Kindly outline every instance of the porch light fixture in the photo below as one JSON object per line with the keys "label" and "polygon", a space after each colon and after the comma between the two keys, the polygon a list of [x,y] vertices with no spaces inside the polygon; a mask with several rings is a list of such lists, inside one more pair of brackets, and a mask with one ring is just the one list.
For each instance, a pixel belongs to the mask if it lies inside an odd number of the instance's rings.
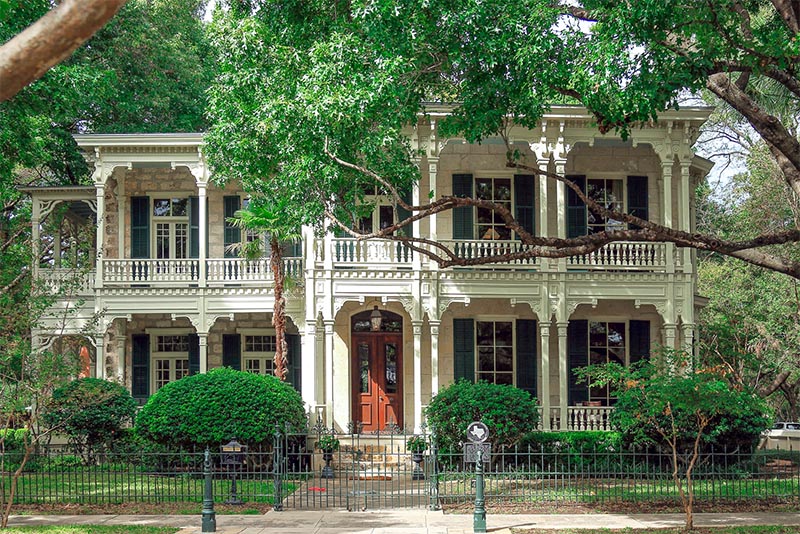
{"label": "porch light fixture", "polygon": [[383,319],[382,313],[378,310],[378,306],[376,304],[373,310],[370,314],[370,319],[371,329],[373,332],[377,332],[381,330],[382,323]]}

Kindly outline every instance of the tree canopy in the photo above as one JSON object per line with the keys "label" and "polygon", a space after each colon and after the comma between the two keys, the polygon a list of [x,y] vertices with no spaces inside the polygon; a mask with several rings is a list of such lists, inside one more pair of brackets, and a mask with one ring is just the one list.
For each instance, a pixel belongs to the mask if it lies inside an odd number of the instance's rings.
{"label": "tree canopy", "polygon": [[[212,38],[218,50],[219,73],[210,92],[209,156],[223,179],[238,179],[281,217],[282,224],[294,229],[305,223],[322,230],[324,219],[357,237],[351,226],[366,185],[377,185],[413,214],[403,224],[437,211],[482,203],[479,199],[444,197],[413,207],[402,199],[417,175],[415,157],[403,128],[414,124],[432,102],[452,104],[452,114],[438,125],[444,135],[475,141],[504,134],[511,123],[533,127],[554,103],[582,104],[592,113],[601,132],[617,131],[624,137],[640,123],[656,119],[659,112],[675,107],[687,92],[709,91],[731,106],[763,140],[779,171],[776,181],[795,195],[800,194],[800,145],[793,130],[759,103],[764,95],[754,89],[764,79],[782,87],[796,114],[800,83],[795,72],[800,51],[800,7],[787,0],[719,0],[691,6],[674,0],[650,0],[634,3],[588,0],[582,2],[418,0],[400,3],[385,0],[323,1],[240,0],[216,12]],[[764,247],[800,240],[798,227],[758,234],[747,239],[684,232],[605,209],[583,196],[591,210],[641,227],[569,239],[558,239],[521,234],[523,242],[534,246],[529,255],[557,257],[589,252],[615,240],[662,241],[718,252],[800,279],[800,262]],[[401,233],[397,224],[365,237],[384,237],[419,245],[419,239]],[[523,166],[510,148],[508,165],[539,174],[539,168]],[[464,259],[435,255],[442,266],[464,264]],[[492,205],[509,224],[515,224],[512,215]]]}

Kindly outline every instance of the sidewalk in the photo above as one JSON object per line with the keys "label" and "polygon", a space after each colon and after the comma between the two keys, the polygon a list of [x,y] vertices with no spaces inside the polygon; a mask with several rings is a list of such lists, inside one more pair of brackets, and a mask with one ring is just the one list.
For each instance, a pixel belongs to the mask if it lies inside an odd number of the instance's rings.
{"label": "sidewalk", "polygon": [[[420,510],[392,510],[368,512],[327,511],[300,511],[270,512],[264,515],[216,515],[217,532],[225,534],[472,534],[472,516]],[[487,530],[494,533],[508,534],[511,527],[524,528],[591,528],[602,527],[612,529],[683,526],[684,514],[579,514],[501,515],[487,515]],[[123,515],[48,515],[14,516],[10,518],[9,526],[35,525],[84,524],[175,526],[182,528],[181,534],[201,534],[201,515],[159,515],[145,516]],[[695,526],[754,525],[797,525],[800,533],[800,513],[728,513],[724,514],[695,514]]]}

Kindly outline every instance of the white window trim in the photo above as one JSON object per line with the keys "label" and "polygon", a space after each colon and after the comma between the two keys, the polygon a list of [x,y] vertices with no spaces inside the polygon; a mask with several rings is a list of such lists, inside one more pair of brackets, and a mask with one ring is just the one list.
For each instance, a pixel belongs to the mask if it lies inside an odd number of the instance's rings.
{"label": "white window trim", "polygon": [[473,340],[474,356],[474,380],[477,381],[480,373],[479,368],[479,347],[477,344],[477,322],[512,322],[512,385],[516,387],[517,383],[517,365],[518,361],[517,352],[517,327],[516,323],[519,317],[515,316],[487,315],[473,316],[475,324]]}
{"label": "white window trim", "polygon": [[190,329],[184,328],[155,328],[151,329],[145,329],[145,332],[150,335],[150,395],[154,394],[157,390],[157,370],[156,360],[170,360],[170,378],[169,383],[175,381],[175,362],[181,360],[186,360],[188,363],[189,355],[188,349],[186,352],[160,352],[156,350],[157,346],[158,336],[189,335],[193,333]]}

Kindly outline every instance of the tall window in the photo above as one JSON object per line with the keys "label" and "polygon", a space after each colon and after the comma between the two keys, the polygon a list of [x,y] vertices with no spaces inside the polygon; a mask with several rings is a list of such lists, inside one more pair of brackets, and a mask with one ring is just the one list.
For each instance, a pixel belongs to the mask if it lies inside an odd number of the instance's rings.
{"label": "tall window", "polygon": [[[589,321],[589,364],[596,364],[615,363],[626,366],[626,352],[627,342],[625,322],[599,322]],[[600,401],[605,405],[610,405],[615,398],[611,396],[609,386],[602,387],[591,387],[589,391],[589,401]]]}
{"label": "tall window", "polygon": [[[587,196],[605,208],[620,211],[624,211],[624,187],[623,180],[619,179],[589,179],[587,182]],[[596,233],[604,231],[613,231],[625,229],[622,221],[606,218],[596,214],[587,208],[588,233]]]}
{"label": "tall window", "polygon": [[268,375],[274,373],[274,356],[276,349],[277,339],[275,335],[244,335],[243,370],[256,374]]}
{"label": "tall window", "polygon": [[188,198],[153,198],[154,239],[152,244],[155,248],[154,257],[158,259],[183,259],[188,257],[188,241],[189,231],[188,208]]}
{"label": "tall window", "polygon": [[514,368],[513,361],[514,350],[513,339],[513,321],[476,321],[477,364],[477,379],[498,384],[513,384],[513,372]]}
{"label": "tall window", "polygon": [[[476,198],[502,205],[512,213],[512,178],[475,178],[475,192]],[[511,230],[507,227],[499,214],[493,210],[479,207],[476,211],[476,239],[499,240],[511,240]]]}
{"label": "tall window", "polygon": [[189,375],[189,342],[187,334],[155,335],[155,345],[153,355],[154,366],[153,370],[154,374],[153,386],[155,392],[168,383]]}

